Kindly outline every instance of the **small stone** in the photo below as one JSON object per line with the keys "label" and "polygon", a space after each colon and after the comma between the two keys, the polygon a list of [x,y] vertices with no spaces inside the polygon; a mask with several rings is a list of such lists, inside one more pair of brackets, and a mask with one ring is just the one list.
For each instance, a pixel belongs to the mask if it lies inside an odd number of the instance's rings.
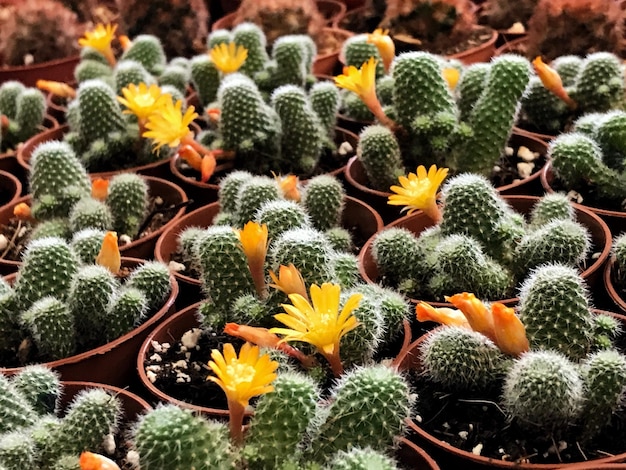
{"label": "small stone", "polygon": [[176,369],[180,368],[183,369],[187,369],[188,367],[187,361],[181,359],[181,360],[172,363],[172,368]]}
{"label": "small stone", "polygon": [[197,363],[193,363],[192,366],[195,371],[200,371],[202,369],[201,365]]}
{"label": "small stone", "polygon": [[113,434],[109,433],[105,437],[103,441],[103,447],[105,451],[108,455],[112,455],[115,453],[116,447],[115,439]]}
{"label": "small stone", "polygon": [[26,229],[28,228],[24,226],[18,231],[17,236],[17,238],[23,238],[26,234],[28,229]]}
{"label": "small stone", "polygon": [[536,154],[532,152],[529,148],[524,146],[520,146],[517,152],[517,156],[526,162],[531,162],[535,160],[536,158]]}
{"label": "small stone", "polygon": [[512,147],[508,146],[506,146],[505,149],[505,155],[508,157],[510,157],[514,155],[514,149]]}
{"label": "small stone", "polygon": [[579,204],[583,202],[583,196],[579,193],[573,190],[570,190],[567,194],[568,199]]}
{"label": "small stone", "polygon": [[149,357],[149,360],[156,362],[160,362],[162,361],[162,357],[159,354],[155,353]]}
{"label": "small stone", "polygon": [[162,198],[163,197],[157,196],[154,199],[155,206],[156,205],[162,205],[164,202]]}
{"label": "small stone", "polygon": [[191,379],[189,375],[182,373],[178,373],[177,376],[176,382],[179,383],[189,383]]}
{"label": "small stone", "polygon": [[531,162],[518,162],[517,165],[517,169],[518,173],[521,178],[528,178],[532,173],[535,166],[535,164]]}
{"label": "small stone", "polygon": [[415,421],[419,423],[422,423],[423,419],[422,419],[421,415],[416,415],[414,418]]}
{"label": "small stone", "polygon": [[150,365],[146,367],[146,371],[151,371],[156,373],[157,372],[161,371],[162,367],[159,365]]}
{"label": "small stone", "polygon": [[349,142],[345,141],[340,144],[340,145],[337,151],[338,155],[346,155],[353,152],[354,150],[353,146],[349,143]]}
{"label": "small stone", "polygon": [[155,383],[157,379],[157,375],[155,372],[151,371],[146,371],[146,375],[148,379],[151,383]]}
{"label": "small stone", "polygon": [[163,350],[162,345],[156,341],[152,340],[151,343],[153,349],[157,352],[162,352]]}
{"label": "small stone", "polygon": [[191,356],[191,352],[186,352],[185,355],[186,360],[189,360]]}
{"label": "small stone", "polygon": [[192,328],[194,329],[189,330],[182,335],[181,341],[182,345],[188,349],[192,349],[196,347],[201,333],[201,329],[197,328]]}
{"label": "small stone", "polygon": [[189,349],[185,346],[181,345],[180,348],[180,352],[183,353],[187,352],[188,350]]}
{"label": "small stone", "polygon": [[126,461],[130,464],[135,468],[139,468],[140,466],[140,457],[138,452],[134,450],[132,450],[127,453],[126,457]]}
{"label": "small stone", "polygon": [[472,450],[472,453],[475,455],[481,455],[482,449],[483,449],[483,445],[482,443],[478,443]]}
{"label": "small stone", "polygon": [[186,270],[186,266],[184,264],[176,262],[177,261],[169,261],[168,266],[169,270],[175,272],[182,272]]}
{"label": "small stone", "polygon": [[466,440],[468,436],[468,431],[460,431],[458,434],[461,439]]}
{"label": "small stone", "polygon": [[131,243],[132,241],[131,237],[126,234],[124,234],[119,237],[119,244],[123,246]]}
{"label": "small stone", "polygon": [[8,240],[6,236],[2,234],[0,234],[0,250],[3,250],[7,248],[8,244]]}
{"label": "small stone", "polygon": [[168,351],[171,346],[170,343],[166,342],[162,343],[161,342],[162,351],[164,352]]}
{"label": "small stone", "polygon": [[526,31],[524,26],[522,22],[516,22],[504,32],[514,34],[524,34]]}

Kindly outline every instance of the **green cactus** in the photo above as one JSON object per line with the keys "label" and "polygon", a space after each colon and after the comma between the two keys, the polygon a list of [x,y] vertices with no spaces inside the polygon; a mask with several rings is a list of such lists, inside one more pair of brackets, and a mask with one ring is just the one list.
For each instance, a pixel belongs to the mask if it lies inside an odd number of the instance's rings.
{"label": "green cactus", "polygon": [[47,105],[45,96],[41,91],[35,88],[26,88],[19,96],[17,102],[17,109],[14,121],[9,120],[9,135],[3,135],[3,140],[13,146],[28,139],[39,132],[39,127],[43,124]]}
{"label": "green cactus", "polygon": [[220,82],[220,76],[218,70],[207,54],[192,57],[191,62],[190,79],[202,105],[206,106],[215,101],[217,96],[217,92]]}
{"label": "green cactus", "polygon": [[136,174],[130,173],[122,173],[116,175],[110,180],[108,194],[106,198],[106,203],[110,210],[113,217],[113,229],[120,234],[126,234],[132,238],[136,236],[140,225],[147,215],[149,190],[148,185],[142,177]]}
{"label": "green cactus", "polygon": [[367,39],[367,35],[362,34],[351,37],[344,41],[341,53],[345,60],[345,65],[359,68],[372,57],[377,61],[376,70],[376,79],[381,77],[385,74],[383,63],[377,47],[373,43],[369,43]]}
{"label": "green cactus", "polygon": [[232,35],[231,31],[224,29],[216,29],[218,30],[211,31],[207,39],[207,48],[210,50],[217,45],[222,43],[227,44],[232,41]]}
{"label": "green cactus", "polygon": [[66,304],[51,296],[47,296],[40,299],[21,314],[21,321],[32,337],[40,355],[51,360],[63,359],[73,354],[76,350],[76,339],[75,320]]}
{"label": "green cactus", "polygon": [[613,108],[621,102],[625,87],[621,59],[611,52],[595,52],[587,56],[582,64],[574,86],[571,96],[576,102],[580,113],[606,111]]}
{"label": "green cactus", "polygon": [[372,113],[359,96],[346,90],[341,90],[340,94],[341,98],[341,113],[354,120],[365,122],[370,122],[374,120],[374,117]]}
{"label": "green cactus", "polygon": [[400,470],[395,461],[383,453],[375,451],[369,448],[363,449],[354,447],[347,451],[340,451],[334,456],[326,469],[329,470],[368,470],[372,469],[385,470]]}
{"label": "green cactus", "polygon": [[313,51],[316,47],[311,38],[307,36],[297,35],[286,35],[278,38],[273,44],[271,55],[277,66],[272,78],[272,88],[276,88],[280,86],[289,84],[304,87],[306,83],[307,76],[310,71],[310,65],[316,53]]}
{"label": "green cactus", "polygon": [[[602,152],[602,160],[604,164],[610,168],[619,172],[623,172],[626,168],[626,153],[624,150],[626,143],[626,112],[619,110],[615,110],[599,115],[595,113],[592,115],[597,117],[595,131],[593,138],[599,146]],[[579,121],[577,121],[578,131],[580,126]]]}
{"label": "green cactus", "polygon": [[294,85],[283,85],[274,90],[271,97],[271,103],[283,124],[283,130],[290,129],[283,133],[281,141],[281,152],[284,160],[279,163],[281,169],[292,173],[308,175],[312,173],[319,161],[324,141],[324,133],[321,121],[311,105],[305,92],[301,87]]}
{"label": "green cactus", "polygon": [[11,351],[16,352],[22,339],[22,335],[18,319],[15,314],[17,310],[17,299],[13,291],[9,291],[0,295],[0,351],[5,352]]}
{"label": "green cactus", "polygon": [[388,227],[376,234],[372,244],[372,255],[376,263],[380,277],[385,280],[383,284],[394,287],[404,284],[408,290],[413,290],[412,286],[407,286],[407,282],[415,279],[419,274],[415,272],[420,265],[414,261],[423,258],[425,254],[415,235],[407,229],[396,227]]}
{"label": "green cactus", "polygon": [[584,424],[584,434],[587,439],[594,436],[610,423],[612,415],[618,410],[623,402],[626,383],[626,357],[616,350],[606,349],[589,355],[582,363],[581,372],[583,387],[584,402],[582,407],[581,420]]}
{"label": "green cactus", "polygon": [[21,369],[18,374],[11,378],[12,385],[23,395],[33,408],[39,415],[52,414],[57,411],[58,401],[62,392],[60,379],[58,373],[42,365],[29,365]]}
{"label": "green cactus", "polygon": [[142,34],[133,38],[131,45],[123,54],[120,60],[134,60],[143,65],[148,72],[155,75],[161,75],[166,64],[166,57],[161,43],[158,37],[152,35]]}
{"label": "green cactus", "polygon": [[26,88],[21,82],[14,80],[10,80],[3,83],[0,87],[0,112],[9,118],[13,118],[17,115],[18,99],[21,94]]}
{"label": "green cactus", "polygon": [[573,360],[578,360],[586,356],[593,344],[593,318],[590,308],[586,289],[580,276],[574,268],[548,264],[536,268],[524,282],[519,293],[520,302],[519,307],[520,319],[525,326],[531,349],[553,349]]}
{"label": "green cactus", "polygon": [[190,81],[190,74],[186,68],[178,65],[174,65],[168,64],[158,78],[158,82],[161,87],[169,86],[175,88],[178,92],[184,96],[186,94],[188,82]]}
{"label": "green cactus", "polygon": [[51,470],[80,470],[80,457],[75,455],[63,455],[56,460],[53,464]]}
{"label": "green cactus", "polygon": [[574,363],[561,354],[554,351],[530,351],[515,361],[505,377],[503,388],[502,403],[506,412],[522,426],[552,432],[557,432],[578,417],[584,397],[583,390],[583,384]]}
{"label": "green cactus", "polygon": [[29,177],[29,183],[33,200],[33,216],[39,220],[43,220],[56,216],[67,217],[73,204],[83,197],[89,196],[91,191],[91,183],[87,172],[73,150],[68,144],[57,141],[50,141],[41,144],[34,149],[30,161],[31,169]]}
{"label": "green cactus", "polygon": [[84,264],[91,264],[95,262],[95,260],[101,249],[106,232],[102,230],[87,228],[74,233],[70,242],[70,246],[77,258],[79,263]]}
{"label": "green cactus", "polygon": [[408,384],[398,372],[384,365],[374,365],[366,367],[353,369],[341,378],[332,391],[333,400],[324,414],[326,418],[311,441],[310,452],[318,462],[322,462],[330,458],[337,451],[346,451],[353,447],[368,447],[385,453],[392,447],[394,437],[402,434],[404,427],[404,421],[409,415],[411,401]]}
{"label": "green cactus", "polygon": [[109,315],[108,311],[109,305],[112,301],[115,293],[119,287],[119,283],[113,274],[106,268],[97,264],[81,266],[73,277],[67,301],[70,313],[74,319],[77,337],[82,350],[102,343],[102,331],[108,322]]}
{"label": "green cactus", "polygon": [[330,255],[329,263],[333,274],[334,281],[341,285],[342,289],[353,287],[362,280],[359,270],[358,258],[350,253],[344,253],[336,251]]}
{"label": "green cactus", "polygon": [[52,237],[32,241],[27,247],[23,256],[23,263],[14,286],[14,290],[20,310],[26,310],[36,301],[47,296],[54,296],[61,300],[65,299],[69,291],[71,280],[77,269],[77,259],[67,243],[61,239]]}
{"label": "green cactus", "polygon": [[88,196],[79,200],[73,205],[69,215],[69,225],[72,233],[89,228],[103,230],[108,230],[112,228],[112,215],[108,206],[103,202]]}
{"label": "green cactus", "polygon": [[276,469],[284,459],[297,453],[304,433],[311,424],[316,414],[319,393],[316,385],[312,378],[303,374],[286,372],[279,374],[273,383],[274,389],[273,393],[262,395],[255,409],[255,414],[246,437],[246,446],[244,452],[247,457],[251,468],[266,469]]}
{"label": "green cactus", "polygon": [[68,225],[68,220],[64,218],[56,217],[46,220],[44,220],[35,226],[29,236],[29,242],[46,237],[56,237],[66,239],[71,235],[71,231]]}
{"label": "green cactus", "polygon": [[241,184],[238,193],[236,207],[236,214],[237,226],[242,227],[249,221],[255,220],[255,216],[260,207],[267,202],[282,199],[282,193],[277,183],[274,179],[264,176],[255,176]]}
{"label": "green cactus", "polygon": [[328,261],[331,255],[327,240],[321,232],[311,228],[298,228],[288,230],[279,235],[270,247],[268,259],[269,267],[277,273],[280,265],[287,266],[292,263],[301,273],[306,285],[315,284],[319,285],[332,279],[332,275]]}
{"label": "green cactus", "polygon": [[197,243],[204,233],[205,228],[193,226],[190,226],[183,229],[179,234],[177,238],[177,244],[179,248],[187,270],[195,269],[199,269],[199,263],[196,256],[196,249]]}
{"label": "green cactus", "polygon": [[327,81],[321,81],[313,85],[309,91],[309,99],[312,108],[318,116],[321,122],[323,127],[326,131],[327,136],[332,137],[334,136],[338,110],[340,105],[340,95],[338,90],[334,83]]}
{"label": "green cactus", "polygon": [[148,86],[155,82],[155,81],[151,74],[147,71],[141,63],[133,60],[125,60],[118,62],[115,68],[113,78],[114,76],[116,94],[122,96],[122,90],[132,84],[139,86],[142,82]]}
{"label": "green cactus", "polygon": [[[187,470],[191,468],[198,470],[226,470],[232,468],[233,463],[228,435],[228,430],[226,424],[207,420],[200,415],[196,415],[190,410],[184,410],[174,405],[162,405],[142,416],[136,424],[133,433],[133,443],[136,450],[139,454],[139,461],[142,469],[149,470]],[[181,445],[172,446],[172,442],[177,442]]]}
{"label": "green cactus", "polygon": [[0,468],[5,468],[8,470],[16,469],[37,468],[35,460],[36,450],[34,441],[28,435],[28,433],[20,430],[6,433],[0,436]]}
{"label": "green cactus", "polygon": [[469,66],[463,70],[456,87],[456,93],[458,94],[457,103],[461,120],[466,121],[470,116],[475,105],[485,88],[490,68],[489,64],[483,63],[477,63]]}
{"label": "green cactus", "polygon": [[114,90],[107,84],[101,80],[97,79],[93,79],[81,83],[78,88],[76,98],[80,115],[80,132],[82,140],[88,145],[99,139],[107,140],[108,136],[112,133],[126,131],[126,123],[119,104],[118,104]]}
{"label": "green cactus", "polygon": [[573,206],[565,194],[556,192],[557,193],[549,193],[540,198],[533,207],[530,214],[530,228],[537,228],[542,226],[555,219],[562,220],[575,220],[575,211]]}
{"label": "green cactus", "polygon": [[391,343],[394,340],[402,333],[402,325],[404,321],[409,319],[413,313],[412,308],[408,299],[393,289],[384,287],[374,284],[362,284],[358,286],[358,291],[369,297],[375,297],[378,301],[379,305],[379,309],[383,318],[383,323],[384,327],[381,338],[381,342],[383,345]]}
{"label": "green cactus", "polygon": [[143,321],[145,320],[149,311],[149,303],[145,292],[139,289],[133,287],[123,286],[116,294],[108,310],[107,320],[105,324],[105,332],[107,341],[112,341],[126,334]]}
{"label": "green cactus", "polygon": [[154,312],[163,307],[164,303],[170,294],[172,289],[171,282],[171,276],[167,265],[159,261],[147,261],[132,271],[127,281],[126,286],[138,289],[145,294],[148,304],[148,309]]}
{"label": "green cactus", "polygon": [[251,179],[254,175],[248,171],[236,170],[229,173],[219,181],[218,197],[221,211],[226,212],[235,212],[237,207],[237,200],[240,187],[247,181]]}
{"label": "green cactus", "polygon": [[34,424],[37,418],[37,414],[28,401],[12,384],[6,376],[0,374],[0,415],[2,418],[0,421],[0,432],[3,433],[19,429]]}
{"label": "green cactus", "polygon": [[342,212],[344,208],[346,193],[340,181],[335,177],[331,175],[319,175],[310,179],[306,185],[302,199],[302,203],[310,216],[313,227],[321,231],[327,230],[340,225]]}
{"label": "green cactus", "polygon": [[565,126],[567,122],[571,117],[571,110],[566,103],[546,88],[539,77],[534,76],[530,78],[528,88],[521,100],[521,107],[522,118],[524,122],[543,132],[550,133],[559,133]]}
{"label": "green cactus", "polygon": [[405,174],[405,170],[402,160],[400,147],[397,139],[390,129],[381,125],[373,125],[367,127],[361,132],[357,149],[357,154],[364,168],[366,174],[373,188],[381,191],[390,192],[390,186],[398,184],[398,177]]}
{"label": "green cactus", "polygon": [[582,58],[574,55],[566,55],[555,58],[550,64],[558,73],[565,87],[573,86],[574,85],[579,74],[584,61]]}
{"label": "green cactus", "polygon": [[301,205],[293,201],[289,200],[277,199],[279,200],[271,200],[261,205],[255,214],[255,219],[258,223],[267,225],[269,239],[274,240],[282,233],[290,229],[296,228],[311,227],[310,217]]}
{"label": "green cactus", "polygon": [[347,253],[351,252],[354,248],[353,240],[350,231],[340,226],[336,226],[324,231],[325,236],[327,237],[330,243],[332,249],[339,252]]}
{"label": "green cactus", "polygon": [[267,45],[267,41],[263,30],[255,24],[250,22],[244,22],[237,25],[232,32],[232,39],[235,44],[240,45],[246,48],[248,52],[247,57],[240,69],[240,72],[254,78],[254,74],[262,70],[264,65],[269,59],[266,49]]}
{"label": "green cactus", "polygon": [[100,61],[87,58],[81,60],[74,70],[74,77],[79,84],[95,79],[101,80],[107,83],[113,83],[113,71],[108,63],[104,63]]}

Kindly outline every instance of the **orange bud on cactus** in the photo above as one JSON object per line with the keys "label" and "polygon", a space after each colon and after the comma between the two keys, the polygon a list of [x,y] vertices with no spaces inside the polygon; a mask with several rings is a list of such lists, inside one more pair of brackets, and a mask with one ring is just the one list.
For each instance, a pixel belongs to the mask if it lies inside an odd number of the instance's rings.
{"label": "orange bud on cactus", "polygon": [[107,268],[114,274],[118,274],[121,267],[121,257],[118,244],[117,232],[110,231],[105,234],[100,251],[96,258],[96,263]]}
{"label": "orange bud on cactus", "polygon": [[443,325],[456,326],[462,327],[470,329],[469,324],[464,314],[460,310],[444,307],[436,308],[425,302],[419,302],[416,306],[416,317],[419,322],[431,321],[439,323]]}
{"label": "orange bud on cactus", "polygon": [[43,91],[47,91],[52,94],[60,97],[73,99],[76,95],[76,90],[67,84],[63,82],[44,80],[41,79],[36,81],[36,87]]}
{"label": "orange bud on cactus", "polygon": [[195,170],[200,171],[201,167],[202,158],[198,152],[194,148],[189,145],[183,145],[178,149],[178,154],[182,159],[186,161],[189,166]]}
{"label": "orange bud on cactus", "polygon": [[114,462],[110,459],[102,455],[93,453],[91,452],[85,451],[80,455],[79,464],[81,470],[120,470],[120,467]]}
{"label": "orange bud on cactus", "polygon": [[478,299],[471,293],[463,292],[449,297],[445,296],[445,300],[451,303],[460,310],[465,316],[470,326],[473,330],[486,336],[495,342],[495,335],[491,311]]}
{"label": "orange bud on cactus", "polygon": [[215,170],[217,163],[215,157],[212,152],[203,156],[201,160],[201,169],[200,167],[201,175],[201,182],[205,183],[209,181]]}
{"label": "orange bud on cactus", "polygon": [[108,190],[109,182],[107,179],[99,178],[95,178],[92,182],[91,194],[93,198],[98,200],[103,201],[107,198],[108,194]]}
{"label": "orange bud on cactus", "polygon": [[128,50],[132,44],[132,42],[127,35],[118,35],[118,40],[121,46],[124,51]]}
{"label": "orange bud on cactus", "polygon": [[577,104],[568,94],[563,86],[561,78],[557,71],[543,62],[541,56],[537,56],[532,62],[534,69],[545,88],[563,101],[572,109],[576,108]]}
{"label": "orange bud on cactus", "polygon": [[515,309],[507,307],[500,303],[492,303],[492,314],[496,344],[502,352],[515,356],[517,356],[529,350],[529,342],[526,333],[525,327],[515,313]]}
{"label": "orange bud on cactus", "polygon": [[253,327],[245,325],[240,325],[236,323],[227,323],[224,328],[224,332],[232,336],[237,337],[261,347],[277,348],[280,341],[280,339],[276,334],[270,333],[268,329],[259,327]]}
{"label": "orange bud on cactus", "polygon": [[16,205],[13,210],[13,215],[20,220],[23,221],[31,220],[32,216],[31,209],[26,203],[23,202]]}

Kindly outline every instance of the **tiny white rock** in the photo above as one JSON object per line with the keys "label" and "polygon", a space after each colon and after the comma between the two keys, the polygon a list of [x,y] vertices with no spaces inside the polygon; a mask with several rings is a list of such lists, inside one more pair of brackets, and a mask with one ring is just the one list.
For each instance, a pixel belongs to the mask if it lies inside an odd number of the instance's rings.
{"label": "tiny white rock", "polygon": [[458,434],[461,439],[466,440],[468,436],[468,431],[460,431]]}
{"label": "tiny white rock", "polygon": [[575,202],[580,204],[581,203],[583,202],[583,198],[581,194],[573,190],[570,190],[567,194],[568,199]]}
{"label": "tiny white rock", "polygon": [[163,350],[163,348],[161,344],[156,341],[152,340],[151,343],[151,344],[153,348],[156,352],[162,352]]}
{"label": "tiny white rock", "polygon": [[146,367],[146,371],[159,372],[161,371],[162,367],[159,365],[150,365]]}
{"label": "tiny white rock", "polygon": [[170,343],[166,342],[162,343],[161,342],[162,351],[164,352],[168,351],[171,346]]}
{"label": "tiny white rock", "polygon": [[113,434],[109,432],[105,437],[103,441],[103,448],[108,455],[112,455],[115,453],[116,447],[115,439]]}
{"label": "tiny white rock", "polygon": [[201,333],[201,328],[193,328],[182,335],[181,341],[182,345],[189,349],[192,349],[196,347]]}
{"label": "tiny white rock", "polygon": [[527,178],[531,175],[533,170],[535,166],[535,164],[531,162],[519,162],[518,161],[517,166],[518,173],[521,178]]}
{"label": "tiny white rock", "polygon": [[146,371],[146,375],[148,379],[151,383],[155,383],[157,379],[157,375],[155,372],[148,370]]}
{"label": "tiny white rock", "polygon": [[509,157],[514,155],[514,149],[512,147],[508,146],[506,146],[505,149],[505,155]]}
{"label": "tiny white rock", "polygon": [[177,376],[176,382],[179,383],[189,383],[191,379],[189,375],[182,373],[178,373]]}
{"label": "tiny white rock", "polygon": [[134,467],[137,468],[141,467],[140,466],[140,456],[138,452],[134,450],[130,450],[127,454],[126,457],[126,461]]}
{"label": "tiny white rock", "polygon": [[126,234],[124,234],[119,237],[119,244],[122,246],[126,245],[131,243],[132,241],[131,237]]}
{"label": "tiny white rock", "polygon": [[188,364],[187,361],[181,359],[181,360],[172,363],[172,367],[176,369],[182,368],[180,369],[186,369],[188,368]]}
{"label": "tiny white rock", "polygon": [[18,238],[21,238],[25,236],[27,231],[27,229],[24,225],[19,231],[17,235]]}
{"label": "tiny white rock", "polygon": [[472,450],[472,453],[475,455],[481,455],[482,449],[483,449],[483,445],[482,443],[478,443]]}
{"label": "tiny white rock", "polygon": [[2,250],[6,249],[8,245],[8,241],[7,237],[3,234],[0,234],[0,250]]}
{"label": "tiny white rock", "polygon": [[162,361],[162,357],[159,354],[155,353],[149,357],[149,360],[156,362],[160,362]]}
{"label": "tiny white rock", "polygon": [[186,266],[184,264],[176,262],[177,261],[169,261],[168,266],[169,270],[175,272],[182,272],[186,270]]}
{"label": "tiny white rock", "polygon": [[345,155],[352,152],[354,150],[352,145],[349,142],[345,141],[340,144],[340,145],[337,151],[338,155]]}
{"label": "tiny white rock", "polygon": [[537,154],[531,151],[528,147],[522,146],[521,145],[518,149],[517,156],[526,162],[530,162],[534,161],[537,157]]}

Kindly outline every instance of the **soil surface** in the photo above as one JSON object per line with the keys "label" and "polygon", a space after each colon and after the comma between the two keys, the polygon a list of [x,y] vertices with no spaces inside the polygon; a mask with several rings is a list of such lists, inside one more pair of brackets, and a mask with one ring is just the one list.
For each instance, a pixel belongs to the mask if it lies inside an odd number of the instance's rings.
{"label": "soil surface", "polygon": [[626,200],[611,200],[598,195],[595,185],[589,184],[584,184],[576,188],[569,188],[560,180],[555,176],[550,185],[553,191],[558,192],[566,193],[572,201],[590,207],[615,211],[626,211]]}

